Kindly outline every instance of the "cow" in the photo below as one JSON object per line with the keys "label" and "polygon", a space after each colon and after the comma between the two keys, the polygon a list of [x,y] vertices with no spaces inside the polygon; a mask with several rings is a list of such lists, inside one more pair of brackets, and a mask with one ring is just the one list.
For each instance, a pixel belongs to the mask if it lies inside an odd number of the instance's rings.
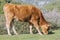
{"label": "cow", "polygon": [[17,35],[19,33],[17,33],[13,24],[14,22],[13,23],[14,19],[18,19],[18,20],[23,22],[27,22],[31,25],[29,26],[30,28],[30,34],[33,34],[32,29],[32,25],[34,25],[34,26],[40,35],[42,35],[41,31],[40,33],[40,27],[42,30],[43,34],[48,34],[48,31],[50,27],[50,25],[45,19],[43,16],[42,12],[41,11],[41,10],[36,7],[32,5],[20,5],[8,3],[6,3],[3,7],[3,9],[6,21],[6,26],[8,34],[9,35],[11,35],[10,30],[10,28],[12,28],[14,33]]}

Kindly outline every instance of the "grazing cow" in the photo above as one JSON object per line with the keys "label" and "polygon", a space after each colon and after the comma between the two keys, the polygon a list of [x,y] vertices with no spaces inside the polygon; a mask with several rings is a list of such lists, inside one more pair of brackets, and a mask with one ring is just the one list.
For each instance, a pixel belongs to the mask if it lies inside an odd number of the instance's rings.
{"label": "grazing cow", "polygon": [[5,17],[6,19],[6,26],[8,34],[9,35],[11,35],[10,31],[11,25],[13,30],[13,31],[17,36],[17,33],[14,27],[13,22],[14,19],[17,19],[23,22],[29,22],[30,24],[29,28],[30,26],[30,33],[33,34],[32,31],[32,25],[34,25],[34,26],[37,30],[40,35],[42,35],[41,31],[40,33],[40,28],[41,28],[43,33],[46,34],[48,34],[49,27],[49,23],[45,20],[42,14],[41,10],[34,6],[30,5],[17,5],[8,3],[6,4],[5,4],[3,8]]}

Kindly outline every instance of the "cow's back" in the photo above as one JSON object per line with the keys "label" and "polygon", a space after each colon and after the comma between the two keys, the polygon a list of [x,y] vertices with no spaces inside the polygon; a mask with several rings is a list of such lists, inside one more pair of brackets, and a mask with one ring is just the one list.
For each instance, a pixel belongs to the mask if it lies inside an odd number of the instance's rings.
{"label": "cow's back", "polygon": [[12,15],[17,18],[23,21],[24,20],[25,20],[29,19],[32,15],[36,17],[38,17],[39,16],[37,8],[31,5],[21,5],[9,4],[5,4],[3,9],[4,9],[5,12],[7,12],[6,16],[7,14]]}

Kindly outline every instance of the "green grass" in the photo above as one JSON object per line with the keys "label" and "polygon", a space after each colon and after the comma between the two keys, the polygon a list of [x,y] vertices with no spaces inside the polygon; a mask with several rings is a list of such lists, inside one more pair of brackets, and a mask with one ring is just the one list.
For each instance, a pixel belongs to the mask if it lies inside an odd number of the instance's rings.
{"label": "green grass", "polygon": [[45,35],[33,34],[26,34],[14,35],[11,36],[7,35],[0,35],[0,40],[60,40],[60,30],[56,30],[55,29],[54,34]]}

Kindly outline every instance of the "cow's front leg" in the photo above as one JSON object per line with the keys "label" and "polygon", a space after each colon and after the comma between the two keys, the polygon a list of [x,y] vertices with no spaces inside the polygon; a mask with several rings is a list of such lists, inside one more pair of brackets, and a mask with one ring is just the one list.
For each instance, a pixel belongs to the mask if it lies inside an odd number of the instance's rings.
{"label": "cow's front leg", "polygon": [[33,34],[32,29],[32,25],[28,26],[30,27],[30,34]]}
{"label": "cow's front leg", "polygon": [[38,21],[36,20],[31,20],[30,22],[32,23],[40,35],[42,35],[42,33],[41,33],[39,28]]}
{"label": "cow's front leg", "polygon": [[38,34],[42,35],[42,33],[41,33],[38,25],[36,24],[34,24],[34,26],[38,32]]}

